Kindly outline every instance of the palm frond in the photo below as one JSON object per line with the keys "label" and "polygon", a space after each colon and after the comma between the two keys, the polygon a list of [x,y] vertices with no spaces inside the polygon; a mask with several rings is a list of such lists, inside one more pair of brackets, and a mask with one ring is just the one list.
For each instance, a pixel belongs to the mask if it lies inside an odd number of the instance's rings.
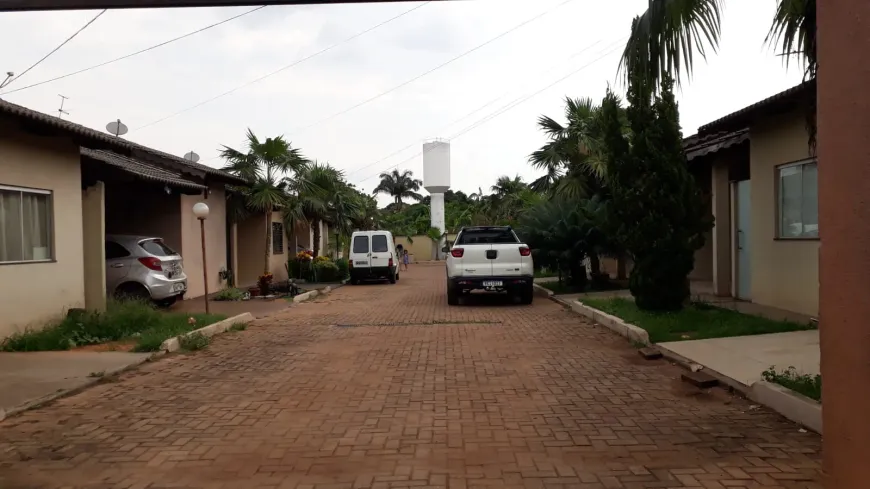
{"label": "palm frond", "polygon": [[780,54],[784,57],[786,68],[794,57],[798,57],[801,65],[804,70],[804,78],[807,80],[815,77],[817,70],[817,36],[816,13],[816,0],[779,0],[772,24],[764,42],[770,45],[779,45]]}

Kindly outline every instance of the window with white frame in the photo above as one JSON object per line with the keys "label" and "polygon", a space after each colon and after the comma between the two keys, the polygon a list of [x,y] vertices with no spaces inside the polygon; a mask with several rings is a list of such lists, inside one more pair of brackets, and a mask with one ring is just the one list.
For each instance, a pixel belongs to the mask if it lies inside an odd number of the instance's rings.
{"label": "window with white frame", "polygon": [[817,161],[813,159],[777,167],[778,187],[778,238],[819,238],[818,201],[818,176]]}
{"label": "window with white frame", "polygon": [[30,189],[0,185],[0,263],[42,261],[53,260],[52,231],[53,225],[51,191]]}

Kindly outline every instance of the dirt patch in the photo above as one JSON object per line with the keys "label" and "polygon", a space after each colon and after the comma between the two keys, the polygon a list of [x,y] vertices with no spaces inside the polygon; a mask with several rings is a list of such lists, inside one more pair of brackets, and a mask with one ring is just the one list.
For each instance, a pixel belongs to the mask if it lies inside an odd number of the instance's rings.
{"label": "dirt patch", "polygon": [[71,351],[76,352],[131,352],[136,345],[136,341],[123,340],[122,341],[118,341],[100,344],[91,345],[87,345],[75,348]]}

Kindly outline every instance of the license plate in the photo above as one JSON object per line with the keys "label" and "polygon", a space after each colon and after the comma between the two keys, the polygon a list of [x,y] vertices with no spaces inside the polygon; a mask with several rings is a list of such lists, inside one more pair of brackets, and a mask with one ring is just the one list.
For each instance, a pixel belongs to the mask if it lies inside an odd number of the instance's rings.
{"label": "license plate", "polygon": [[503,286],[503,282],[501,281],[484,281],[483,284],[484,287],[499,287]]}
{"label": "license plate", "polygon": [[187,286],[183,283],[172,284],[171,291],[174,292],[181,292],[185,290]]}
{"label": "license plate", "polygon": [[355,265],[368,265],[368,262],[364,261],[355,261]]}

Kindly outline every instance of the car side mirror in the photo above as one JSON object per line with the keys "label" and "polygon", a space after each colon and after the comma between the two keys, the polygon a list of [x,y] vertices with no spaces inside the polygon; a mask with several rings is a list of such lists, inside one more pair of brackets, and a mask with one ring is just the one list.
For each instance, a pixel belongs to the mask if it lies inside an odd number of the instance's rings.
{"label": "car side mirror", "polygon": [[442,247],[441,251],[444,253],[448,253],[449,251],[449,247],[447,246],[443,246],[445,247]]}

